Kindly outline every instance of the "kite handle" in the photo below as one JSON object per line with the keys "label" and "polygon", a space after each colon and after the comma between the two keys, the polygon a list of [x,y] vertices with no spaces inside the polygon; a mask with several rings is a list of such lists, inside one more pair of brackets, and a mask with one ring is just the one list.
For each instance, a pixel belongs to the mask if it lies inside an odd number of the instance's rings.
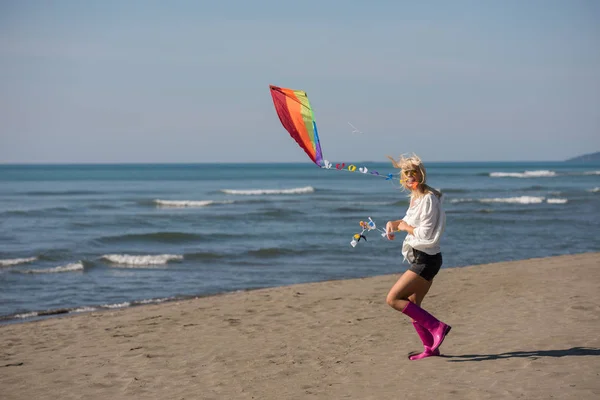
{"label": "kite handle", "polygon": [[368,217],[368,221],[360,221],[359,224],[363,230],[359,233],[354,234],[350,244],[353,248],[357,246],[361,239],[367,240],[365,233],[372,230],[376,230],[380,232],[382,237],[390,240],[394,240],[395,235],[392,231],[389,235],[386,231],[379,228],[377,228],[375,221],[373,221],[371,217]]}

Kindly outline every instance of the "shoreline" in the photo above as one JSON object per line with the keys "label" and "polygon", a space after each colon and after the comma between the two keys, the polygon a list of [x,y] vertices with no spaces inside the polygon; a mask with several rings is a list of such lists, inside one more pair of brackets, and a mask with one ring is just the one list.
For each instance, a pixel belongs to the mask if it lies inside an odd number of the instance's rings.
{"label": "shoreline", "polygon": [[555,396],[565,399],[597,398],[600,394],[600,265],[600,252],[442,269],[422,307],[454,327],[441,348],[443,356],[408,362],[407,354],[421,347],[409,319],[385,305],[385,295],[400,274],[310,283],[227,293],[185,300],[0,325],[0,384],[7,399],[44,398],[172,398],[235,399],[329,398],[378,399],[393,395],[400,397],[456,399],[507,398],[545,399]]}

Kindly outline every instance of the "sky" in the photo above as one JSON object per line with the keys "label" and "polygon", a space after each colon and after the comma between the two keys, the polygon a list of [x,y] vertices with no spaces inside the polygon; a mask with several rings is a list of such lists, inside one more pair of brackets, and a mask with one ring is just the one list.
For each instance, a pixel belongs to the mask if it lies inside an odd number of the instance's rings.
{"label": "sky", "polygon": [[[281,126],[269,93],[269,84],[307,91],[314,112],[325,158],[333,162],[388,161],[384,156],[415,152],[425,161],[543,161],[560,160],[600,150],[600,2],[589,0],[405,1],[305,0],[129,1],[125,0],[81,1],[0,0],[0,163],[98,163],[311,162]],[[353,134],[351,124],[363,133]]]}

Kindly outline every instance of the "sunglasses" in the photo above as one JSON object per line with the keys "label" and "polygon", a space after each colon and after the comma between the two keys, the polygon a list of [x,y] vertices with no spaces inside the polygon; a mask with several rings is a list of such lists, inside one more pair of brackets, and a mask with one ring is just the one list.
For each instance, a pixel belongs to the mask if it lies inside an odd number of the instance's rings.
{"label": "sunglasses", "polygon": [[401,184],[407,185],[413,188],[418,184],[417,181],[417,177],[420,173],[416,170],[402,170],[400,181]]}

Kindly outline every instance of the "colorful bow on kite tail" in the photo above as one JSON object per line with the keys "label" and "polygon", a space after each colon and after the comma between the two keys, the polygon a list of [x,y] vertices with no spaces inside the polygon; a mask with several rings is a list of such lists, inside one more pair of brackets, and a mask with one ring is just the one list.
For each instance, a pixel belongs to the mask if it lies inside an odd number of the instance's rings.
{"label": "colorful bow on kite tail", "polygon": [[[323,158],[316,124],[313,112],[308,99],[306,92],[300,90],[296,90],[270,85],[270,91],[277,114],[283,126],[314,163],[321,168],[329,169],[333,169],[333,164]],[[367,167],[358,167],[353,164],[339,163],[335,165],[335,169],[351,172],[357,171],[361,173],[384,177],[388,180],[393,180],[393,174],[382,175],[375,171],[369,171]]]}

